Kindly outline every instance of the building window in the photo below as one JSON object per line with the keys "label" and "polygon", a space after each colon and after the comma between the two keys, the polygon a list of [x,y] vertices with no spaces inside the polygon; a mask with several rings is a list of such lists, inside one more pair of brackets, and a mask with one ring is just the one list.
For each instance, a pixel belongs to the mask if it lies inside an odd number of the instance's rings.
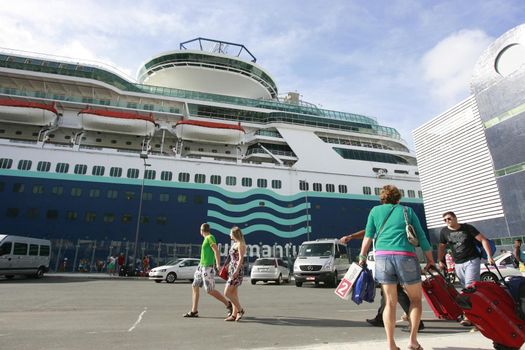
{"label": "building window", "polygon": [[252,187],[252,180],[251,178],[243,177],[241,183],[243,187]]}
{"label": "building window", "polygon": [[161,180],[166,181],[171,181],[173,177],[173,175],[171,171],[162,171],[161,174]]}
{"label": "building window", "polygon": [[260,188],[266,188],[267,186],[267,180],[265,179],[257,179],[257,187]]}
{"label": "building window", "polygon": [[125,214],[123,215],[122,216],[122,223],[130,223],[132,220],[132,215],[130,214]]}
{"label": "building window", "polygon": [[121,177],[122,175],[122,168],[118,167],[111,167],[110,170],[110,177]]}
{"label": "building window", "polygon": [[371,195],[371,188],[367,186],[365,186],[361,189],[363,190],[363,194],[367,195]]}
{"label": "building window", "polygon": [[180,203],[186,203],[187,201],[187,196],[183,194],[179,194],[177,197],[177,201]]}
{"label": "building window", "polygon": [[64,191],[63,186],[53,186],[52,189],[52,194],[57,195],[59,196],[63,194]]}
{"label": "building window", "polygon": [[92,171],[92,175],[97,176],[103,176],[105,171],[105,167],[103,166],[93,166]]}
{"label": "building window", "polygon": [[308,191],[309,189],[309,183],[305,181],[300,181],[299,183],[299,187],[301,191]]}
{"label": "building window", "polygon": [[104,222],[106,223],[110,223],[114,222],[115,216],[113,213],[105,213],[103,219]]}
{"label": "building window", "polygon": [[272,188],[275,189],[280,189],[282,188],[282,184],[281,180],[272,180]]}
{"label": "building window", "polygon": [[39,161],[37,165],[37,171],[44,172],[48,172],[50,171],[51,163],[46,161]]}
{"label": "building window", "polygon": [[77,174],[83,175],[87,173],[87,165],[81,164],[77,164],[74,169],[74,173]]}
{"label": "building window", "polygon": [[100,190],[98,189],[90,189],[89,196],[89,197],[98,198],[100,195]]}
{"label": "building window", "polygon": [[165,202],[169,201],[170,197],[170,195],[166,193],[161,193],[159,196],[160,203],[161,202]]}
{"label": "building window", "polygon": [[30,170],[32,165],[32,161],[30,160],[20,160],[18,164],[18,169],[21,170]]}
{"label": "building window", "polygon": [[345,193],[349,192],[347,190],[347,186],[345,185],[339,185],[338,187],[339,193]]}
{"label": "building window", "polygon": [[17,208],[7,208],[6,215],[7,217],[11,218],[15,218],[17,217],[19,213],[19,209]]}
{"label": "building window", "polygon": [[320,183],[313,183],[313,191],[320,192],[322,191],[322,184]]}
{"label": "building window", "polygon": [[58,173],[68,173],[69,168],[69,164],[67,163],[57,163],[55,168],[55,172]]}
{"label": "building window", "polygon": [[130,178],[138,178],[139,174],[139,169],[131,168],[127,170],[127,177]]}
{"label": "building window", "polygon": [[408,197],[411,198],[415,198],[415,191],[413,190],[408,190],[407,193],[408,193]]}
{"label": "building window", "polygon": [[160,225],[166,225],[168,220],[166,216],[158,216],[156,219],[156,223]]}
{"label": "building window", "polygon": [[149,192],[143,192],[143,200],[146,201],[151,201],[153,198],[153,194]]}
{"label": "building window", "polygon": [[221,183],[221,176],[217,175],[212,175],[210,178],[211,184],[220,185]]}
{"label": "building window", "polygon": [[67,211],[66,215],[67,219],[71,221],[75,221],[78,217],[78,213],[74,211]]}
{"label": "building window", "polygon": [[42,185],[34,185],[32,190],[33,194],[43,194],[44,192],[44,186]]}
{"label": "building window", "polygon": [[85,217],[85,221],[88,222],[94,222],[96,219],[96,213],[94,212],[86,212]]}
{"label": "building window", "polygon": [[236,184],[236,177],[232,176],[227,176],[226,179],[226,185],[231,186],[235,186]]}
{"label": "building window", "polygon": [[154,180],[156,177],[156,171],[154,170],[145,170],[144,177],[145,179]]}
{"label": "building window", "polygon": [[48,210],[46,216],[48,220],[54,220],[58,219],[58,210]]}
{"label": "building window", "polygon": [[82,194],[82,190],[81,188],[77,188],[75,187],[71,189],[71,196],[76,197],[80,197]]}
{"label": "building window", "polygon": [[10,169],[12,166],[13,161],[12,159],[4,158],[0,158],[0,168],[3,169]]}
{"label": "building window", "polygon": [[178,178],[179,182],[189,182],[190,176],[190,174],[188,173],[179,173]]}
{"label": "building window", "polygon": [[25,188],[25,185],[21,183],[15,183],[13,186],[13,192],[19,193],[23,193]]}
{"label": "building window", "polygon": [[197,183],[205,183],[206,177],[206,175],[202,174],[195,174],[194,178],[194,182]]}

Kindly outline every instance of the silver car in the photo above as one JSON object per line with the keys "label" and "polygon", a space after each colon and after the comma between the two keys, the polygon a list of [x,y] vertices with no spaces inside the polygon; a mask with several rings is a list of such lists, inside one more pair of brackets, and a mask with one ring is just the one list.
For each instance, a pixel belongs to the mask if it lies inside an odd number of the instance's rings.
{"label": "silver car", "polygon": [[286,262],[279,258],[258,258],[254,263],[251,270],[251,284],[254,285],[259,281],[267,282],[269,281],[273,281],[277,284],[281,284],[284,281],[289,284],[291,277],[289,267]]}
{"label": "silver car", "polygon": [[178,279],[186,279],[192,281],[195,272],[199,264],[200,259],[190,258],[184,258],[182,259],[177,259],[173,260],[162,266],[157,267],[150,270],[149,275],[149,279],[159,283],[164,280],[168,283],[174,283]]}

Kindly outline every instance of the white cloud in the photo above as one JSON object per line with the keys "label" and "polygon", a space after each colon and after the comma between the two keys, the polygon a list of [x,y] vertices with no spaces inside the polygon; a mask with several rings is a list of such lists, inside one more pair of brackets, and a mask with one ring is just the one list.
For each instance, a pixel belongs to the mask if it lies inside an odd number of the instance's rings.
{"label": "white cloud", "polygon": [[480,55],[489,45],[494,39],[481,30],[461,30],[450,35],[441,41],[430,50],[425,53],[421,61],[421,68],[423,72],[423,77],[429,84],[431,88],[431,95],[446,106],[454,105],[470,94],[469,87],[473,68]]}

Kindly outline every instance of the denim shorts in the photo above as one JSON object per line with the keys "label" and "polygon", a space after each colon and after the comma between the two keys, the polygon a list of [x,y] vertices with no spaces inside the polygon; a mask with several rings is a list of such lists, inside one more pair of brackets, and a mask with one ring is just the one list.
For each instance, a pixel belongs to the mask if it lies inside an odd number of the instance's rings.
{"label": "denim shorts", "polygon": [[409,285],[421,282],[421,269],[417,257],[411,256],[392,254],[388,254],[384,255],[375,255],[375,277],[378,283],[385,284],[394,284]]}

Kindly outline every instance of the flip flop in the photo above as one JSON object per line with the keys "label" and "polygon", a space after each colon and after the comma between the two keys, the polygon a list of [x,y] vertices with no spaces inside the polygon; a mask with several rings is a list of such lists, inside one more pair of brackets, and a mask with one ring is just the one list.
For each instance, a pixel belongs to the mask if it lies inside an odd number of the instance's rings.
{"label": "flip flop", "polygon": [[190,317],[192,318],[199,317],[198,315],[198,311],[195,312],[191,311],[183,315],[183,317]]}

